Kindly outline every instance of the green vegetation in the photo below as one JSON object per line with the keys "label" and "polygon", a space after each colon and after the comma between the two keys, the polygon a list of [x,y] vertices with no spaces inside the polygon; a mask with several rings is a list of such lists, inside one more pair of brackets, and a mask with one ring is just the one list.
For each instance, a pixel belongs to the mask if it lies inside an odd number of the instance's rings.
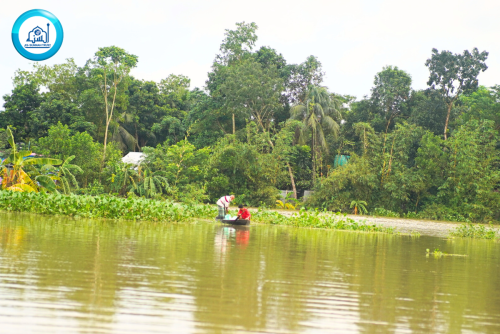
{"label": "green vegetation", "polygon": [[483,225],[476,225],[469,223],[467,224],[462,224],[451,232],[450,231],[450,235],[463,238],[484,239],[500,239],[500,235],[499,230],[491,227],[486,227]]}
{"label": "green vegetation", "polygon": [[345,230],[369,232],[382,232],[391,234],[395,233],[395,229],[390,227],[382,227],[374,224],[360,223],[355,221],[344,214],[336,213],[326,213],[319,211],[312,211],[300,210],[298,213],[294,214],[290,217],[287,217],[277,212],[269,211],[262,211],[252,214],[252,220],[257,222],[269,224],[284,225],[317,228],[321,228]]}
{"label": "green vegetation", "polygon": [[362,215],[367,213],[367,211],[366,207],[367,203],[364,201],[353,200],[352,202],[351,200],[350,208],[354,208],[354,214],[357,215],[359,210],[359,212]]}
{"label": "green vegetation", "polygon": [[[0,193],[0,210],[45,214],[66,215],[75,217],[154,221],[173,222],[180,222],[195,219],[212,219],[218,214],[215,205],[195,204],[182,204],[171,201],[146,199],[137,197],[123,198],[112,196],[69,195],[25,192],[15,192],[3,190]],[[260,211],[252,215],[252,221],[259,223],[305,227],[370,232],[394,233],[395,229],[362,223],[358,223],[342,214],[324,214],[318,211],[312,212],[302,210],[290,218],[273,211]]]}
{"label": "green vegetation", "polygon": [[[500,116],[500,86],[479,87],[477,76],[486,70],[487,52],[475,49],[458,54],[433,49],[425,64],[429,72],[428,89],[413,90],[411,76],[399,67],[387,66],[376,73],[370,95],[360,99],[332,92],[322,85],[324,73],[320,61],[312,55],[299,64],[291,64],[277,51],[269,47],[256,48],[257,24],[242,22],[227,30],[203,90],[190,87],[189,77],[173,74],[158,82],[140,80],[130,75],[130,70],[137,66],[141,58],[115,46],[99,48],[82,67],[71,60],[52,66],[36,63],[31,71],[15,71],[12,92],[4,96],[4,109],[0,114],[0,153],[4,158],[4,189],[98,196],[135,197],[190,204],[213,203],[222,195],[237,194],[235,203],[263,207],[305,208],[386,216],[472,222],[500,221]],[[142,152],[146,155],[140,166],[127,165],[120,160],[127,152]],[[279,189],[291,189],[293,197],[279,203]],[[303,201],[304,190],[313,190],[314,194]],[[12,152],[17,155],[13,170],[10,165]],[[34,152],[44,157],[30,158],[28,152]],[[322,221],[311,225],[333,224]]]}
{"label": "green vegetation", "polygon": [[432,252],[431,253],[429,249],[426,249],[426,257],[428,257],[431,255],[432,255],[436,258],[438,258],[448,256],[462,257],[466,257],[468,255],[455,254],[451,254],[445,253],[441,251],[438,249],[436,249]]}
{"label": "green vegetation", "polygon": [[177,222],[184,221],[194,218],[212,218],[216,216],[216,207],[202,204],[197,205],[177,204],[171,201],[165,201],[151,200],[139,197],[123,198],[102,195],[98,196],[53,194],[24,192],[15,192],[3,190],[0,194],[0,210],[62,215],[89,218],[100,218],[156,221]]}

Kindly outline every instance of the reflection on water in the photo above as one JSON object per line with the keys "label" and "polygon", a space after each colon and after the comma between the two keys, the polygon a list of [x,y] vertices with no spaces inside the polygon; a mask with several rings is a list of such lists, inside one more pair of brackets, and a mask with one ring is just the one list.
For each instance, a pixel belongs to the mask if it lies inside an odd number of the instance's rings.
{"label": "reflection on water", "polygon": [[[0,214],[0,333],[36,332],[55,333],[117,333],[138,332],[231,333],[235,332],[298,333],[364,332],[369,333],[457,333],[461,332],[500,333],[500,295],[498,288],[500,244],[488,241],[449,240],[427,237],[416,238],[378,234],[368,234],[256,225],[250,226],[226,226],[210,223],[188,224],[162,224],[79,220],[19,214]],[[425,258],[425,248],[437,248],[448,253],[465,254],[469,257]]]}

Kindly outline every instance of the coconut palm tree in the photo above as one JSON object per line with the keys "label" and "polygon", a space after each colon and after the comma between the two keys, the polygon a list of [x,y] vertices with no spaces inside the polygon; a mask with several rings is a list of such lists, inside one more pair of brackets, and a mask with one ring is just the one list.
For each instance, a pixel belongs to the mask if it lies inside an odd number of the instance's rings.
{"label": "coconut palm tree", "polygon": [[325,137],[325,133],[330,132],[337,136],[339,129],[339,123],[336,121],[341,119],[340,109],[341,105],[340,100],[328,92],[326,87],[320,86],[314,86],[310,85],[308,89],[304,101],[291,108],[290,112],[292,119],[302,120],[302,125],[298,129],[298,140],[300,144],[305,144],[309,134],[311,134],[311,142],[313,165],[313,182],[315,184],[317,157],[321,149],[327,150]]}

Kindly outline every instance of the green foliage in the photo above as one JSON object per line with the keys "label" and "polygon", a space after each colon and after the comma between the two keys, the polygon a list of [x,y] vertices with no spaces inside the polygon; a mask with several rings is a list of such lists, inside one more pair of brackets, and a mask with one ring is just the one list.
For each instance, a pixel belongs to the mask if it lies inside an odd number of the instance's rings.
{"label": "green foliage", "polygon": [[186,205],[176,204],[170,201],[163,201],[151,200],[138,197],[126,198],[121,198],[109,196],[68,195],[36,193],[23,193],[7,191],[0,191],[0,210],[63,215],[91,218],[125,219],[132,220],[171,221],[184,221],[194,218],[214,218],[217,212],[216,206],[198,205]]}
{"label": "green foliage", "polygon": [[301,210],[296,214],[295,214],[290,217],[285,217],[277,212],[267,211],[259,211],[256,213],[252,213],[252,220],[261,223],[280,225],[286,225],[300,227],[320,228],[367,232],[372,232],[395,233],[395,229],[390,227],[382,227],[375,224],[370,224],[357,222],[340,213],[332,214],[326,214],[319,211],[311,211]]}
{"label": "green foliage", "polygon": [[455,256],[464,257],[468,255],[454,254],[450,254],[443,252],[438,249],[436,249],[432,252],[431,253],[429,249],[426,249],[426,257],[428,257],[431,255],[432,255],[436,258],[439,258],[447,256]]}
{"label": "green foliage", "polygon": [[86,195],[95,196],[101,195],[105,194],[105,190],[103,185],[102,184],[98,179],[94,179],[92,183],[91,183],[85,188],[81,189],[81,192]]}
{"label": "green foliage", "polygon": [[236,199],[243,198],[248,204],[256,206],[263,204],[269,207],[274,205],[279,193],[275,185],[277,184],[278,172],[283,165],[283,160],[278,159],[272,153],[272,147],[270,147],[268,133],[257,133],[255,124],[250,123],[247,128],[247,136],[246,141],[242,141],[232,136],[228,136],[220,140],[214,148],[209,160],[209,169],[211,178],[206,185],[209,197],[213,202],[225,194],[230,193],[237,194]]}
{"label": "green foliage", "polygon": [[11,147],[10,155],[0,163],[0,167],[2,172],[2,189],[22,192],[26,191],[30,192],[47,191],[53,192],[56,189],[53,177],[46,175],[40,175],[39,171],[35,166],[50,165],[59,165],[63,162],[57,159],[43,158],[29,158],[32,152],[24,150],[18,151],[11,128],[7,127],[7,140]]}
{"label": "green foliage", "polygon": [[402,110],[402,105],[409,97],[411,82],[411,76],[403,70],[398,69],[398,67],[387,66],[375,76],[374,85],[371,98],[381,115],[386,121],[386,133],[392,121]]}
{"label": "green foliage", "polygon": [[367,212],[366,205],[367,205],[366,201],[354,200],[352,202],[351,200],[350,208],[354,208],[354,214],[356,215],[359,210],[360,215],[361,214],[366,214]]}
{"label": "green foliage", "polygon": [[499,239],[500,237],[498,230],[491,227],[486,227],[483,225],[476,225],[469,223],[467,224],[462,224],[450,232],[450,236],[465,238],[480,239]]}
{"label": "green foliage", "polygon": [[348,165],[342,168],[332,170],[327,178],[322,180],[308,204],[336,210],[344,210],[348,208],[349,198],[364,198],[376,207],[404,214],[410,211],[420,211],[417,217],[443,220],[468,221],[490,220],[500,215],[496,190],[499,175],[496,166],[498,159],[498,153],[496,149],[497,134],[491,121],[472,121],[459,127],[447,141],[417,127],[408,125],[398,125],[395,130],[387,135],[387,149],[383,145],[385,134],[368,133],[366,139],[369,150],[362,156],[353,155]]}
{"label": "green foliage", "polygon": [[383,208],[374,208],[372,212],[372,215],[376,216],[387,217],[399,218],[400,216],[401,215],[397,213]]}
{"label": "green foliage", "polygon": [[44,99],[40,92],[39,88],[33,81],[25,84],[15,87],[12,94],[3,96],[5,103],[4,105],[5,111],[0,114],[0,125],[3,129],[9,126],[13,128],[15,137],[19,140],[27,142],[35,138],[36,135],[33,130],[32,116],[40,106]]}
{"label": "green foliage", "polygon": [[448,122],[453,104],[462,93],[469,94],[477,90],[478,86],[478,81],[477,76],[488,68],[485,63],[488,56],[488,52],[484,51],[480,53],[476,47],[471,52],[466,50],[461,54],[453,54],[449,51],[439,51],[433,48],[431,58],[427,60],[425,64],[429,68],[430,76],[427,84],[433,89],[436,89],[442,96],[448,107],[447,115],[444,127],[444,139],[447,139]]}
{"label": "green foliage", "polygon": [[[158,82],[140,80],[130,76],[130,70],[137,66],[138,58],[115,46],[101,48],[80,68],[72,58],[54,66],[35,62],[31,70],[17,70],[13,76],[14,90],[5,97],[4,111],[0,113],[0,148],[2,158],[11,155],[13,147],[8,142],[6,129],[9,125],[18,142],[14,150],[24,157],[32,150],[45,158],[65,161],[64,167],[26,160],[22,175],[13,173],[5,179],[12,184],[15,174],[21,182],[17,190],[24,191],[42,186],[45,191],[69,193],[113,194],[122,197],[167,198],[185,203],[212,202],[231,191],[237,196],[235,202],[270,207],[275,205],[280,189],[291,189],[298,198],[307,190],[315,190],[305,205],[309,207],[348,212],[353,200],[370,203],[374,215],[461,221],[481,221],[500,220],[499,138],[500,120],[500,86],[478,87],[477,75],[486,70],[487,53],[475,49],[458,54],[434,49],[426,64],[430,72],[428,90],[411,90],[411,77],[403,70],[393,66],[386,66],[376,75],[370,97],[357,98],[333,93],[321,85],[325,74],[318,58],[312,55],[299,64],[287,63],[285,57],[272,47],[257,47],[257,24],[242,22],[227,30],[206,82],[206,92],[197,88],[190,89],[190,78],[174,73]],[[122,155],[130,151],[146,153],[146,159],[139,168],[120,163]],[[336,169],[335,156],[351,156],[347,165]],[[296,206],[301,203],[286,200],[283,206]],[[353,204],[356,211],[362,210],[360,205]]]}
{"label": "green foliage", "polygon": [[132,187],[136,194],[142,197],[151,198],[160,198],[164,191],[168,191],[170,187],[167,178],[163,176],[161,171],[152,172],[148,167],[143,166],[139,166],[137,174],[137,182],[132,182]]}
{"label": "green foliage", "polygon": [[180,200],[192,201],[193,196],[199,200],[206,199],[204,192],[204,186],[209,166],[209,155],[211,150],[207,147],[199,150],[186,139],[170,146],[167,142],[154,148],[144,148],[144,152],[147,156],[142,165],[147,166],[159,177],[161,176],[163,184],[168,185],[168,193],[172,195],[173,199]]}
{"label": "green foliage", "polygon": [[[65,160],[74,155],[73,165],[79,166],[83,172],[75,176],[79,184],[85,187],[94,180],[98,178],[101,168],[101,160],[103,149],[103,145],[95,142],[91,136],[85,132],[76,132],[72,133],[68,126],[60,123],[50,128],[47,136],[39,139],[37,148],[41,154],[62,160]],[[107,146],[106,163],[112,163],[121,159],[121,153],[114,144]]]}

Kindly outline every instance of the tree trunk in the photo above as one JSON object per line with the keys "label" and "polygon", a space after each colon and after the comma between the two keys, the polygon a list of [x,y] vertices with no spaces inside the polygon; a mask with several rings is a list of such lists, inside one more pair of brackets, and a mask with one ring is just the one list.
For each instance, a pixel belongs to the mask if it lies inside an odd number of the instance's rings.
{"label": "tree trunk", "polygon": [[315,142],[315,131],[313,131],[312,146],[312,172],[313,186],[315,186],[316,182],[316,161]]}
{"label": "tree trunk", "polygon": [[233,136],[235,133],[235,116],[233,112],[232,116],[232,120],[233,132]]}
{"label": "tree trunk", "polygon": [[105,155],[107,143],[108,132],[109,124],[110,123],[106,122],[105,133],[104,143],[104,147],[103,162],[105,158]]}
{"label": "tree trunk", "polygon": [[453,101],[448,104],[448,106],[447,115],[445,123],[444,132],[444,140],[447,140],[447,131],[449,120],[450,115],[452,106],[453,105]]}
{"label": "tree trunk", "polygon": [[141,151],[138,139],[137,125],[136,123],[134,124],[135,130],[135,137],[136,141],[135,145],[136,145],[139,152]]}
{"label": "tree trunk", "polygon": [[293,192],[294,194],[294,198],[297,199],[297,193],[295,184],[293,175],[292,170],[289,163],[287,161],[287,166],[289,171],[292,187]]}

